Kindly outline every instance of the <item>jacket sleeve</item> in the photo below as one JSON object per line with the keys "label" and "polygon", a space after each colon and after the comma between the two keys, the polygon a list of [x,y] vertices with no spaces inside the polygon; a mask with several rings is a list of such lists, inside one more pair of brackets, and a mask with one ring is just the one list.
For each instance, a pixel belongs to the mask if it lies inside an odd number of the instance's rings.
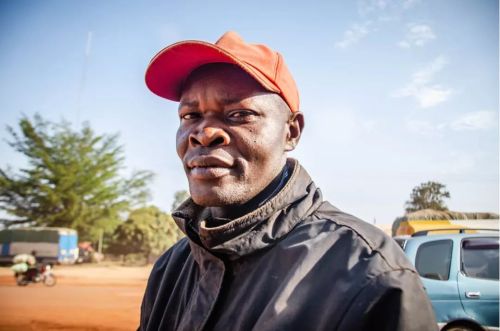
{"label": "jacket sleeve", "polygon": [[139,327],[138,325],[137,331],[142,331],[146,330],[148,325],[153,306],[156,296],[156,292],[159,288],[162,277],[163,271],[168,263],[173,250],[173,248],[171,248],[160,257],[154,265],[149,277],[141,305]]}
{"label": "jacket sleeve", "polygon": [[414,271],[406,269],[385,272],[373,277],[359,292],[350,305],[339,326],[338,330],[354,330],[415,331],[438,330],[433,310],[419,277]]}

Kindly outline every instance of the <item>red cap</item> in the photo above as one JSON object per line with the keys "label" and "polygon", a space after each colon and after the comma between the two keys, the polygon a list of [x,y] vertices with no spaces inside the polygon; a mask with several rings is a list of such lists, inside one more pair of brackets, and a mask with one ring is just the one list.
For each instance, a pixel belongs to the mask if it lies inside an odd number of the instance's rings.
{"label": "red cap", "polygon": [[297,112],[299,108],[299,95],[294,79],[285,64],[283,57],[277,52],[264,45],[251,44],[245,43],[237,33],[231,31],[225,33],[215,44],[192,40],[179,42],[166,47],[157,54],[150,62],[145,75],[146,84],[151,91],[161,97],[174,101],[180,101],[183,83],[193,70],[203,65],[213,63],[231,63],[239,66],[261,84],[265,89],[278,94],[283,98],[293,112]]}

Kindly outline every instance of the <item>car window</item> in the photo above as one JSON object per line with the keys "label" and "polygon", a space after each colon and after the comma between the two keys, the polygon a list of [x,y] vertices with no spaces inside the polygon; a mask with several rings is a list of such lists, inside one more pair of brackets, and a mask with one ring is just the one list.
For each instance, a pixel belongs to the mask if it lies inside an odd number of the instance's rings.
{"label": "car window", "polygon": [[479,238],[470,238],[462,240],[461,257],[461,270],[466,276],[475,278],[499,280],[499,238],[491,237],[481,237]]}
{"label": "car window", "polygon": [[439,280],[448,280],[449,276],[451,260],[452,248],[453,244],[452,240],[437,240],[435,241],[427,242],[420,245],[417,251],[415,266],[420,276],[427,278]]}

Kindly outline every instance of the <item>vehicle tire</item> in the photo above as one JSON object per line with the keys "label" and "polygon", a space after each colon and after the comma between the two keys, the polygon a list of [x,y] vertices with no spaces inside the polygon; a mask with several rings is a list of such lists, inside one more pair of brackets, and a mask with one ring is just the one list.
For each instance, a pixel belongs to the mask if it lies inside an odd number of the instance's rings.
{"label": "vehicle tire", "polygon": [[28,282],[23,274],[20,274],[16,276],[16,282],[18,286],[27,286],[29,282]]}
{"label": "vehicle tire", "polygon": [[57,281],[56,277],[53,275],[46,275],[43,280],[43,284],[46,286],[51,287],[55,285]]}

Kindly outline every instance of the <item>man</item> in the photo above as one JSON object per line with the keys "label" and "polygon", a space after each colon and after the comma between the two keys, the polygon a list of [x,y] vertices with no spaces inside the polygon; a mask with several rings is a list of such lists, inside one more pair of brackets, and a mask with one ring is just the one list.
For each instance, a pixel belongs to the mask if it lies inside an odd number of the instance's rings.
{"label": "man", "polygon": [[266,46],[246,44],[235,32],[227,32],[214,44],[198,41],[185,41],[168,46],[152,59],[146,73],[146,82],[150,90],[162,97],[179,102],[180,125],[177,134],[177,151],[187,175],[191,197],[173,213],[173,217],[186,236],[160,258],[151,272],[141,309],[140,330],[435,330],[436,326],[432,311],[418,276],[394,241],[372,226],[340,211],[322,199],[321,192],[296,160],[286,158],[286,153],[294,149],[299,141],[304,125],[304,116],[299,110],[298,91],[281,55]]}

